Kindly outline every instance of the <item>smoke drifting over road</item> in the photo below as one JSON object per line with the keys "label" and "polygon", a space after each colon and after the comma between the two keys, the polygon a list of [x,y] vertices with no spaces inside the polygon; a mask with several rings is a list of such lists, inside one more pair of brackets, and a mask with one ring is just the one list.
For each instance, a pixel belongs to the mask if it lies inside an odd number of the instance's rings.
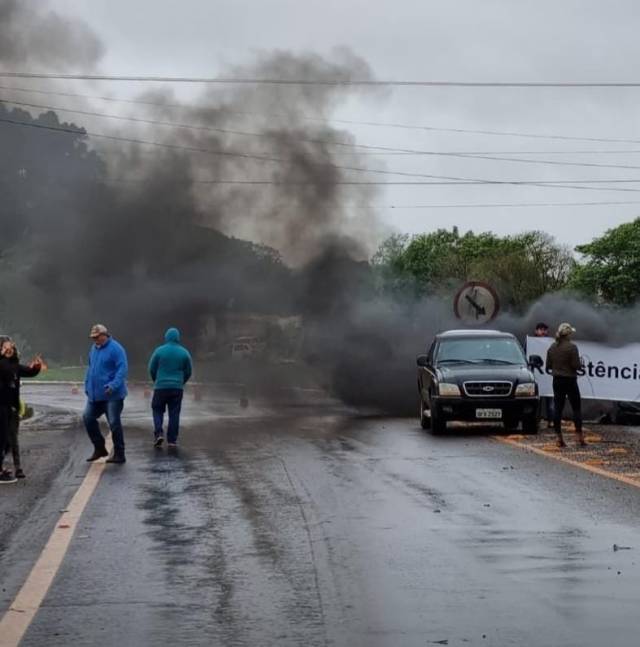
{"label": "smoke drifting over road", "polygon": [[[109,106],[111,113],[148,121],[126,122],[83,116],[82,127],[66,121],[65,112],[27,110],[0,103],[0,134],[4,154],[0,166],[4,198],[0,211],[4,246],[3,327],[20,331],[38,347],[52,348],[62,359],[85,350],[88,324],[102,320],[128,345],[136,360],[144,357],[167,324],[177,324],[194,340],[206,318],[226,311],[308,315],[313,321],[346,316],[345,306],[357,300],[350,274],[358,275],[380,236],[380,228],[366,208],[374,189],[343,184],[345,180],[362,179],[362,172],[341,167],[334,142],[350,143],[352,136],[327,125],[333,108],[348,98],[350,90],[334,86],[259,87],[213,89],[183,105],[167,88],[139,96],[144,103]],[[0,0],[0,67],[18,69],[33,65],[59,70],[97,66],[103,46],[84,24],[63,20],[40,3]],[[262,53],[253,65],[230,71],[238,75],[310,79],[371,78],[367,64],[347,50],[335,50],[328,59],[312,54]],[[100,138],[92,133],[144,140],[146,144]],[[349,167],[364,167],[355,151],[349,158]]]}
{"label": "smoke drifting over road", "polygon": [[[437,299],[401,304],[379,296],[368,260],[384,230],[367,207],[375,196],[375,187],[343,183],[372,177],[354,169],[368,167],[353,148],[346,162],[337,143],[355,142],[352,135],[329,125],[332,110],[356,90],[338,86],[230,86],[211,90],[184,104],[168,89],[154,90],[137,97],[142,103],[101,106],[95,110],[159,122],[166,125],[83,117],[82,128],[66,121],[65,113],[25,111],[0,102],[0,188],[0,225],[3,231],[2,322],[5,329],[22,332],[34,347],[66,360],[86,351],[88,325],[101,320],[128,346],[134,361],[143,361],[167,325],[179,325],[193,345],[206,318],[223,313],[299,314],[305,318],[305,360],[328,371],[334,391],[348,403],[379,406],[388,411],[414,410],[415,396],[415,359],[436,332],[456,325],[449,302]],[[0,68],[32,65],[51,70],[85,69],[98,65],[104,47],[84,24],[67,21],[34,1],[0,0]],[[228,71],[239,76],[323,80],[373,77],[366,63],[348,50],[336,50],[330,57],[284,52],[261,53],[253,65]],[[537,319],[570,320],[585,336],[622,341],[634,330],[579,303],[550,297],[538,304],[524,317],[505,316],[496,324],[524,335]],[[90,133],[115,135],[139,142],[104,139]]]}

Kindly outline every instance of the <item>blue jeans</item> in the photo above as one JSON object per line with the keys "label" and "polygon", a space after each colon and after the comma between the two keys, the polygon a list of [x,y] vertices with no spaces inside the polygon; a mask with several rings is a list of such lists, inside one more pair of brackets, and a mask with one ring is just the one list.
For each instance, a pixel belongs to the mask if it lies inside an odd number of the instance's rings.
{"label": "blue jeans", "polygon": [[183,393],[183,389],[156,389],[154,392],[151,405],[152,409],[154,426],[154,434],[156,438],[163,436],[164,409],[168,409],[168,416],[167,439],[168,443],[176,443],[179,431],[179,423]]}
{"label": "blue jeans", "polygon": [[84,424],[88,434],[95,448],[104,448],[105,442],[99,427],[98,419],[105,414],[112,434],[114,449],[114,454],[123,456],[125,448],[123,430],[121,422],[121,415],[125,401],[121,399],[120,400],[100,401],[87,401],[83,417]]}

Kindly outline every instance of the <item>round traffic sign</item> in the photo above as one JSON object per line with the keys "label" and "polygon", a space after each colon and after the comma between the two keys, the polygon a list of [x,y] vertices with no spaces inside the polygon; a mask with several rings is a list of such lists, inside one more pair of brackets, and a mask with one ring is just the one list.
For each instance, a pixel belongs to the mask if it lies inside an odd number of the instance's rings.
{"label": "round traffic sign", "polygon": [[455,316],[467,325],[482,325],[492,320],[497,316],[499,309],[499,301],[498,296],[494,289],[489,285],[483,282],[472,281],[463,285],[457,293],[454,299],[454,310]]}

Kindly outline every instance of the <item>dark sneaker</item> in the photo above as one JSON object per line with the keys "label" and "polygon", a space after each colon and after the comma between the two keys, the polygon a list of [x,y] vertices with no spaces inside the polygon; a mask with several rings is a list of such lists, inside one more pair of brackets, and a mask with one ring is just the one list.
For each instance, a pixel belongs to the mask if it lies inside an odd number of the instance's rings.
{"label": "dark sneaker", "polygon": [[15,483],[17,480],[15,476],[9,471],[3,471],[0,475],[0,484],[4,484]]}
{"label": "dark sneaker", "polygon": [[92,462],[106,456],[108,456],[108,453],[105,447],[100,447],[102,448],[95,448],[93,454],[85,460],[88,462]]}
{"label": "dark sneaker", "polygon": [[117,464],[122,464],[126,462],[125,456],[123,454],[119,454],[113,453],[106,461],[106,463]]}
{"label": "dark sneaker", "polygon": [[155,439],[154,443],[154,447],[157,448],[161,448],[163,444],[164,440],[165,439],[161,436],[157,436]]}
{"label": "dark sneaker", "polygon": [[24,472],[21,468],[17,468],[15,471],[15,477],[18,479],[22,479],[26,478],[26,476]]}

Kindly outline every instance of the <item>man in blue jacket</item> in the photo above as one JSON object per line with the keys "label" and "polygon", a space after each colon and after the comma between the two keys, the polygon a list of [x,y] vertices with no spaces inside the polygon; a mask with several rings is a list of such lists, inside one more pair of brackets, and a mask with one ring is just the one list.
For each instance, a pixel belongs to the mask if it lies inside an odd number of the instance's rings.
{"label": "man in blue jacket", "polygon": [[154,384],[152,407],[154,426],[154,445],[158,448],[162,446],[163,440],[163,425],[165,409],[168,409],[168,416],[167,439],[169,448],[174,449],[177,445],[177,440],[179,429],[179,422],[184,386],[191,376],[192,372],[192,361],[191,356],[187,349],[180,344],[180,334],[177,328],[169,328],[165,334],[165,343],[155,349],[149,361],[148,370]]}
{"label": "man in blue jacket", "polygon": [[125,463],[125,447],[121,416],[127,391],[126,381],[128,372],[127,356],[123,347],[109,335],[107,328],[101,324],[96,324],[91,328],[90,337],[94,342],[89,355],[89,362],[85,379],[85,392],[87,396],[87,402],[83,417],[87,432],[94,446],[94,453],[86,460],[91,462],[108,455],[103,437],[99,427],[98,419],[105,413],[112,435],[114,449],[112,455],[107,459],[106,463]]}

